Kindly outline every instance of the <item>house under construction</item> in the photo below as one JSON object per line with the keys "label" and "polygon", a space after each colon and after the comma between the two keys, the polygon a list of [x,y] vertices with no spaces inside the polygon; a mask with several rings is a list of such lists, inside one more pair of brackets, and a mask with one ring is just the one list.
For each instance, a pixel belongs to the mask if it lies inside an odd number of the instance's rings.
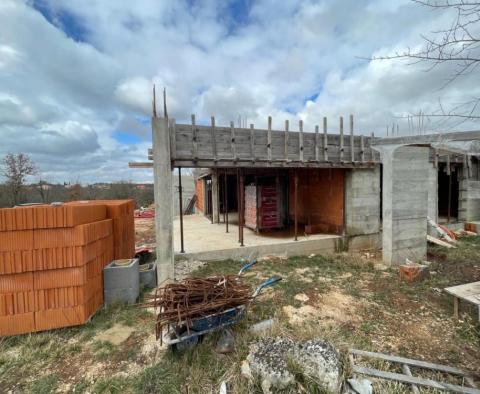
{"label": "house under construction", "polygon": [[[476,147],[480,132],[449,133],[404,137],[379,138],[354,134],[353,116],[344,132],[343,118],[339,118],[338,133],[330,133],[325,118],[321,129],[305,130],[300,120],[297,131],[291,131],[287,120],[284,130],[273,130],[270,117],[267,129],[245,128],[216,126],[213,116],[210,125],[197,125],[193,114],[191,124],[176,124],[173,119],[152,117],[153,146],[147,163],[130,163],[131,167],[154,167],[157,255],[159,282],[173,277],[174,254],[205,260],[245,257],[254,254],[274,254],[293,255],[381,247],[385,263],[398,264],[409,260],[420,261],[426,257],[427,218],[451,224],[480,220],[480,181]],[[174,222],[172,172],[176,168],[201,168],[196,178],[196,205],[199,215]]]}

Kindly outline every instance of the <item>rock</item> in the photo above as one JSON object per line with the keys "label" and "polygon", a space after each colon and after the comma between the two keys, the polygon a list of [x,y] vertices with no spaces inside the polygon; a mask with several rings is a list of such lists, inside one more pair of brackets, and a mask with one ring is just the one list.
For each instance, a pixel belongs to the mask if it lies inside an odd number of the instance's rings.
{"label": "rock", "polygon": [[251,326],[250,329],[251,332],[256,333],[261,333],[271,329],[274,323],[274,319],[267,319],[269,320],[264,320]]}
{"label": "rock", "polygon": [[233,334],[230,329],[226,328],[228,329],[224,329],[222,334],[217,343],[216,349],[215,349],[217,353],[224,354],[231,353],[234,349],[234,338]]}
{"label": "rock", "polygon": [[306,294],[302,293],[301,293],[294,295],[294,299],[301,302],[305,302],[309,300],[309,298]]}
{"label": "rock", "polygon": [[358,394],[371,394],[373,393],[373,389],[371,381],[367,379],[353,379],[353,378],[347,380],[351,390],[350,389],[349,393]]}
{"label": "rock", "polygon": [[126,341],[135,330],[131,327],[126,326],[119,324],[115,324],[113,327],[97,334],[94,338],[96,340],[103,341],[107,341],[111,343],[116,346],[117,346]]}
{"label": "rock", "polygon": [[290,339],[277,337],[276,338],[266,337],[252,344],[246,362],[242,366],[242,376],[260,376],[263,393],[271,393],[271,389],[283,389],[295,383],[295,376],[290,370],[292,361],[300,371],[317,381],[320,386],[333,393],[339,393],[341,386],[341,364],[339,354],[331,344],[320,339],[315,339],[302,343],[295,342]]}

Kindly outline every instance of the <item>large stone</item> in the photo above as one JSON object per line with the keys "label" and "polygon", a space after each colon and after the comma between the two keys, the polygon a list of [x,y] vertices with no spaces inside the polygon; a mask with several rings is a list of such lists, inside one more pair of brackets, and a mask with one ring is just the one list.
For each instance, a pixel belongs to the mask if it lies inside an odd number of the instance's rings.
{"label": "large stone", "polygon": [[300,344],[288,338],[277,338],[266,337],[252,344],[246,361],[242,367],[242,372],[245,376],[252,377],[258,376],[261,380],[261,385],[264,393],[271,393],[273,389],[283,389],[294,385],[295,381],[294,371],[290,371],[295,364],[295,372],[301,371],[305,375],[312,379],[329,392],[334,393],[339,393],[341,388],[342,378],[341,380],[342,370],[339,354],[333,346],[327,342],[320,339],[314,339]]}

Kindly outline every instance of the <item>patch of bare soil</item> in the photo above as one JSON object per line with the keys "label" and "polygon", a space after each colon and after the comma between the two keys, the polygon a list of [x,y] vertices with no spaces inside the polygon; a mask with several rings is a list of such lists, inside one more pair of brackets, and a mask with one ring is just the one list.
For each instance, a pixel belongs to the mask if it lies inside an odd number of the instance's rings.
{"label": "patch of bare soil", "polygon": [[136,245],[140,246],[145,245],[150,245],[155,243],[155,218],[135,218],[135,233]]}
{"label": "patch of bare soil", "polygon": [[301,301],[303,305],[297,308],[293,306],[289,305],[283,307],[283,311],[287,316],[290,323],[295,324],[303,323],[307,321],[317,320],[321,323],[337,323],[341,324],[358,322],[359,316],[356,310],[365,307],[367,302],[358,300],[347,294],[341,288],[334,288],[327,293],[321,294],[315,291],[308,292],[307,294],[300,293],[294,297],[297,301]]}

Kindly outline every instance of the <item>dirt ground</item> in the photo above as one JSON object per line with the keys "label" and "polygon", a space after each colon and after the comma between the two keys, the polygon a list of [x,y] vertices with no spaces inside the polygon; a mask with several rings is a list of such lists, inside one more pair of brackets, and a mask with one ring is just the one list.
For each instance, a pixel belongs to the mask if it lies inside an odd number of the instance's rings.
{"label": "dirt ground", "polygon": [[[176,353],[159,345],[154,336],[154,316],[147,310],[137,307],[114,306],[100,311],[84,326],[0,339],[0,391],[43,393],[56,392],[87,393],[218,393],[221,381],[227,382],[229,394],[259,392],[255,382],[249,382],[240,376],[240,367],[248,352],[248,347],[258,334],[251,333],[247,327],[265,319],[273,318],[275,322],[271,332],[259,335],[279,335],[302,340],[318,337],[329,340],[340,350],[350,347],[392,354],[460,367],[469,371],[480,381],[480,329],[474,308],[462,304],[460,321],[452,318],[452,299],[441,290],[448,286],[480,280],[480,237],[470,237],[461,241],[459,248],[446,251],[431,247],[429,254],[431,276],[421,282],[410,284],[399,281],[397,269],[381,267],[375,253],[355,255],[344,253],[327,256],[313,256],[284,259],[272,258],[259,263],[246,273],[245,279],[253,288],[266,278],[276,275],[284,278],[279,284],[267,290],[249,309],[248,318],[235,328],[235,351],[223,356],[214,351],[218,335],[209,335],[192,352]],[[204,264],[181,264],[178,268],[182,275],[206,276],[221,273],[236,273],[242,263],[229,261]],[[375,392],[409,393],[409,387],[400,384],[375,381]],[[303,392],[294,387],[282,393]],[[394,371],[390,365],[374,366]],[[433,390],[420,390],[425,393],[438,392]]]}
{"label": "dirt ground", "polygon": [[135,218],[135,232],[136,246],[144,246],[142,245],[149,246],[155,244],[155,222],[154,218]]}

